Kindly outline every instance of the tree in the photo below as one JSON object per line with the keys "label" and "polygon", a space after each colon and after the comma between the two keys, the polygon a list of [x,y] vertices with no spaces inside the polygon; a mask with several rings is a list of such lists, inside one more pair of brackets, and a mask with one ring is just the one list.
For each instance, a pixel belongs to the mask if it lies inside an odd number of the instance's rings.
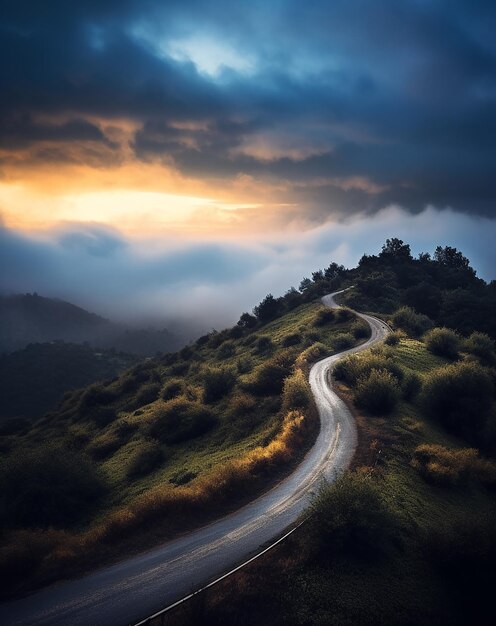
{"label": "tree", "polygon": [[308,290],[312,285],[312,283],[311,279],[304,277],[300,283],[299,287],[299,291],[302,293]]}
{"label": "tree", "polygon": [[331,280],[336,278],[342,275],[345,271],[344,265],[339,265],[335,262],[331,262],[329,266],[324,270],[324,275],[327,280]]}
{"label": "tree", "polygon": [[324,274],[322,270],[319,270],[312,273],[312,279],[314,282],[318,282],[324,280]]}
{"label": "tree", "polygon": [[459,251],[456,248],[449,246],[442,247],[437,245],[434,255],[434,259],[440,264],[453,269],[469,269],[470,267],[469,260]]}
{"label": "tree", "polygon": [[253,309],[253,312],[260,322],[266,323],[277,317],[281,310],[281,300],[274,298],[273,294],[268,294],[261,302],[260,304]]}
{"label": "tree", "polygon": [[241,315],[239,320],[237,323],[237,325],[243,328],[252,328],[257,325],[257,320],[255,316],[246,312]]}
{"label": "tree", "polygon": [[401,239],[397,238],[386,239],[386,243],[382,246],[382,250],[379,256],[382,258],[390,258],[396,260],[403,260],[412,259],[410,246],[404,243]]}

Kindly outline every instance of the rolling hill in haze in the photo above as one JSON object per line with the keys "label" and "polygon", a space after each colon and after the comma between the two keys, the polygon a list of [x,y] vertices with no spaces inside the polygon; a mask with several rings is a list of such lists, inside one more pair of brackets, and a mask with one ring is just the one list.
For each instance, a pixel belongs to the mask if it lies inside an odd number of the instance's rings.
{"label": "rolling hill in haze", "polygon": [[56,341],[63,341],[75,343],[87,343],[96,348],[114,349],[141,356],[151,356],[159,352],[169,352],[177,349],[184,344],[183,340],[166,329],[136,328],[118,324],[65,301],[43,297],[35,294],[0,296],[0,352],[10,352],[24,348],[29,344]]}

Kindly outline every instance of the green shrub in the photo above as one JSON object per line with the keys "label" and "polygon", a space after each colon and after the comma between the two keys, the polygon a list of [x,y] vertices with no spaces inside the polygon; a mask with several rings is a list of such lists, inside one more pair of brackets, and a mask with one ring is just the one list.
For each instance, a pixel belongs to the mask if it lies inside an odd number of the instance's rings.
{"label": "green shrub", "polygon": [[356,340],[370,337],[370,329],[368,325],[361,320],[357,320],[357,321],[353,323],[351,327],[351,331]]}
{"label": "green shrub", "polygon": [[355,344],[354,336],[350,333],[337,333],[332,339],[332,346],[334,351],[339,352],[351,348]]}
{"label": "green shrub", "polygon": [[153,441],[145,441],[134,451],[129,460],[129,463],[126,472],[126,476],[131,479],[144,476],[149,474],[162,464],[164,457],[163,451],[158,443]]}
{"label": "green shrub", "polygon": [[487,426],[492,406],[493,387],[491,377],[480,365],[473,363],[458,363],[435,370],[430,373],[424,383],[421,399],[424,409],[428,415],[445,426],[449,431],[465,437],[471,441],[477,441],[481,439]]}
{"label": "green shrub", "polygon": [[283,410],[287,412],[292,409],[299,409],[306,410],[311,405],[312,397],[310,386],[302,370],[298,369],[292,375],[287,377],[284,382],[283,393]]}
{"label": "green shrub", "polygon": [[474,332],[463,342],[463,350],[468,353],[475,356],[480,359],[482,363],[490,365],[495,363],[496,359],[495,350],[495,345],[491,338],[486,334],[478,332]]}
{"label": "green shrub", "polygon": [[192,402],[182,398],[177,398],[164,403],[155,409],[149,428],[150,435],[160,441],[170,444],[178,443],[203,435],[213,428],[217,422],[216,418],[208,408],[196,402]]}
{"label": "green shrub", "polygon": [[272,339],[268,336],[262,335],[257,338],[255,345],[255,349],[257,353],[262,354],[267,352],[273,348],[274,346]]}
{"label": "green shrub", "polygon": [[392,320],[395,326],[406,332],[409,336],[416,337],[420,336],[430,329],[433,325],[432,321],[425,315],[417,313],[409,307],[400,307],[393,315]]}
{"label": "green shrub", "polygon": [[245,374],[251,372],[253,368],[253,364],[252,360],[248,357],[242,357],[237,360],[236,365],[237,371],[241,374]]}
{"label": "green shrub", "polygon": [[389,346],[396,346],[399,344],[401,336],[398,332],[392,332],[387,335],[387,336],[385,340],[385,344]]}
{"label": "green shrub", "polygon": [[355,404],[360,407],[375,415],[385,415],[391,413],[396,406],[400,396],[400,392],[398,380],[389,371],[381,369],[372,369],[369,375],[359,379],[354,393]]}
{"label": "green shrub", "polygon": [[308,543],[318,559],[326,561],[338,556],[372,557],[385,550],[395,525],[394,518],[383,500],[379,486],[371,477],[361,473],[348,472],[331,485],[328,484],[321,488],[310,507],[311,518],[308,524]]}
{"label": "green shrub", "polygon": [[434,328],[425,335],[425,342],[428,350],[433,354],[451,359],[457,359],[461,344],[461,337],[454,331],[444,327],[442,328]]}
{"label": "green shrub", "polygon": [[373,369],[386,370],[400,382],[404,379],[404,371],[390,358],[380,351],[370,351],[359,355],[351,355],[338,361],[333,370],[334,377],[338,380],[342,380],[351,386],[355,386],[360,378],[367,377]]}
{"label": "green shrub", "polygon": [[87,448],[87,451],[94,460],[101,460],[110,456],[126,443],[127,437],[118,435],[117,433],[108,432],[98,436],[91,441]]}
{"label": "green shrub", "polygon": [[51,526],[61,527],[80,522],[92,511],[105,491],[105,484],[101,475],[95,465],[87,458],[74,450],[51,444],[43,444],[34,449],[24,450],[9,457],[3,462],[0,470],[1,516],[4,524],[17,526],[45,528]]}
{"label": "green shrub", "polygon": [[230,340],[226,340],[221,344],[217,350],[217,357],[220,359],[226,359],[232,357],[236,351],[236,347],[234,341]]}
{"label": "green shrub", "polygon": [[160,391],[160,383],[148,383],[140,388],[135,398],[135,407],[139,408],[146,405],[151,403],[158,399]]}
{"label": "green shrub", "polygon": [[321,327],[331,323],[335,320],[335,312],[331,309],[326,307],[319,309],[313,321],[313,325],[317,327]]}
{"label": "green shrub", "polygon": [[335,314],[337,322],[342,323],[350,321],[355,317],[355,315],[353,311],[347,307],[344,306],[337,309]]}
{"label": "green shrub", "polygon": [[95,409],[98,409],[102,405],[106,405],[114,401],[116,397],[116,392],[104,387],[98,383],[90,386],[81,394],[78,406],[78,415],[88,418],[92,413],[95,414]]}
{"label": "green shrub", "polygon": [[184,382],[179,379],[172,379],[165,384],[162,390],[161,396],[163,400],[167,401],[176,397],[184,393],[185,387]]}
{"label": "green shrub", "polygon": [[255,395],[260,396],[280,394],[283,388],[284,379],[291,373],[294,363],[295,357],[295,353],[289,349],[277,355],[256,368],[249,380],[244,383],[244,388],[249,392]]}
{"label": "green shrub", "polygon": [[234,417],[241,417],[246,415],[250,413],[254,410],[257,405],[256,400],[250,395],[245,393],[241,393],[237,392],[234,396],[231,401],[229,407],[231,412]]}
{"label": "green shrub", "polygon": [[284,336],[281,343],[283,347],[288,347],[300,344],[302,340],[302,335],[299,333],[295,333]]}
{"label": "green shrub", "polygon": [[212,403],[217,401],[230,393],[236,381],[234,374],[229,368],[208,368],[204,374],[204,382],[203,399],[205,403]]}
{"label": "green shrub", "polygon": [[311,363],[319,360],[329,355],[330,351],[327,346],[320,342],[316,342],[311,345],[299,354],[297,361],[299,365],[306,363]]}
{"label": "green shrub", "polygon": [[186,362],[180,362],[175,364],[170,367],[170,371],[171,375],[176,376],[185,376],[188,372],[190,368],[190,364]]}
{"label": "green shrub", "polygon": [[404,377],[401,386],[402,395],[405,400],[410,401],[414,399],[419,393],[422,387],[422,380],[419,375],[414,372],[407,372]]}
{"label": "green shrub", "polygon": [[496,486],[496,463],[479,458],[478,451],[473,448],[455,449],[444,447],[440,445],[423,444],[417,447],[414,452],[411,464],[422,476],[427,481],[439,484],[456,484],[469,479],[475,480],[489,486]]}

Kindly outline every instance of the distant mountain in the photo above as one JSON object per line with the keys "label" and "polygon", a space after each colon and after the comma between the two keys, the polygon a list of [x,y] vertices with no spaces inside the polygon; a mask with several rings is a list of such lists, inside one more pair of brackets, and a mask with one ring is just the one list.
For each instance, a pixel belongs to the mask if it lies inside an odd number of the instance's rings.
{"label": "distant mountain", "polygon": [[111,379],[137,363],[138,357],[110,350],[99,352],[87,346],[60,342],[32,344],[21,350],[0,356],[0,418],[38,418],[47,411],[54,409],[66,391],[85,386],[100,380]]}
{"label": "distant mountain", "polygon": [[149,329],[129,328],[111,321],[65,301],[43,297],[36,294],[0,296],[0,353],[19,350],[31,343],[42,343],[54,341],[62,341],[78,343],[87,343],[96,348],[114,349],[142,356],[151,356],[159,352],[169,352],[178,349],[184,342],[166,329],[161,330]]}

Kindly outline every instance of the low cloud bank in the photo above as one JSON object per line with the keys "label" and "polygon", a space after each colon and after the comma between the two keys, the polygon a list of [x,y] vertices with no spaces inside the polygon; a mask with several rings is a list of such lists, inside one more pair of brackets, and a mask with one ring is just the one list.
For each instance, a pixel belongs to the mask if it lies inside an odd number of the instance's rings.
{"label": "low cloud bank", "polygon": [[70,224],[41,235],[23,233],[0,226],[0,289],[5,293],[37,292],[45,296],[62,298],[114,319],[173,323],[179,318],[203,329],[220,328],[236,321],[242,311],[249,310],[269,292],[279,295],[292,285],[297,286],[303,276],[333,260],[350,267],[355,265],[363,253],[377,253],[387,237],[398,236],[411,244],[413,252],[432,251],[436,245],[453,245],[469,257],[479,276],[487,280],[496,279],[496,220],[468,216],[448,210],[440,211],[431,206],[415,216],[391,205],[372,217],[362,216],[346,222],[328,223],[300,234],[269,235],[263,240],[247,239],[179,242],[165,238],[150,240],[126,238],[116,230],[97,224]]}

